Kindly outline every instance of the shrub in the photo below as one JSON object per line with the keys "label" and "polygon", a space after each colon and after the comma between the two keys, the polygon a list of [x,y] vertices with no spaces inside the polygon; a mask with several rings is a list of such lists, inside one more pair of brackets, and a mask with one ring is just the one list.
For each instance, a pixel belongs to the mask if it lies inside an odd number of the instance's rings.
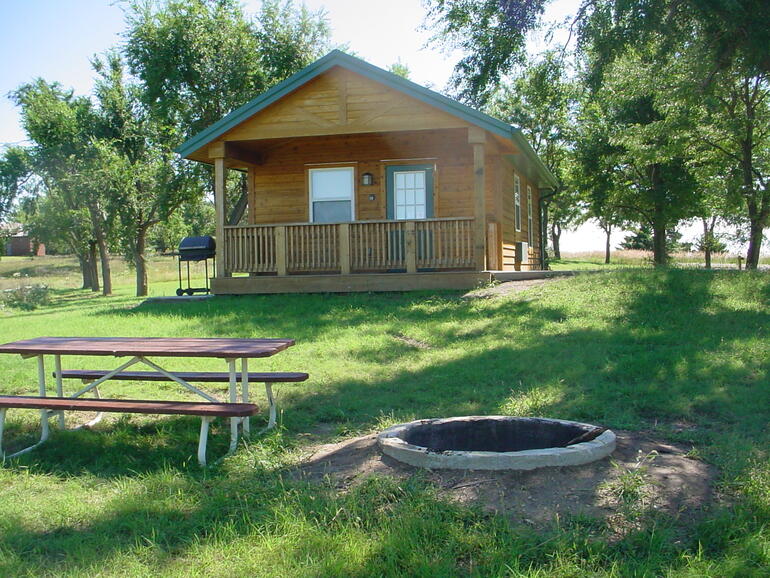
{"label": "shrub", "polygon": [[50,291],[48,286],[39,284],[35,285],[22,286],[15,289],[11,289],[4,291],[0,297],[0,301],[7,307],[12,308],[30,311],[50,303]]}

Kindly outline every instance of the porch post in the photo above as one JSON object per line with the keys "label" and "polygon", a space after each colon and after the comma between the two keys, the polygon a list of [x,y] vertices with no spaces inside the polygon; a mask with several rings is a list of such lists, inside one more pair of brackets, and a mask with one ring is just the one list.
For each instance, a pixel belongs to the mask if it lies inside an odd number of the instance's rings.
{"label": "porch post", "polygon": [[339,242],[339,256],[341,272],[342,275],[349,275],[351,271],[350,237],[350,227],[349,223],[342,223],[338,226]]}
{"label": "porch post", "polygon": [[469,127],[468,132],[468,142],[473,146],[474,172],[474,214],[475,218],[474,227],[474,261],[477,272],[487,270],[486,261],[486,239],[487,235],[486,218],[485,177],[485,131],[477,127]]}
{"label": "porch post", "polygon": [[225,160],[222,156],[214,159],[214,184],[216,227],[216,277],[221,278],[229,276],[226,270],[225,255],[225,232],[226,206],[225,193],[226,171]]}

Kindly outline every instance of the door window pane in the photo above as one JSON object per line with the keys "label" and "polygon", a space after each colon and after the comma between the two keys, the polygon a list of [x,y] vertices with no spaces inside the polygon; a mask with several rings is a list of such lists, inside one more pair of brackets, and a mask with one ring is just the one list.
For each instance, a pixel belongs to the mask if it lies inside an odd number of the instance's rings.
{"label": "door window pane", "polygon": [[426,210],[427,198],[425,170],[419,170],[417,171],[399,171],[394,173],[395,195],[395,215],[396,219],[419,219],[426,218]]}

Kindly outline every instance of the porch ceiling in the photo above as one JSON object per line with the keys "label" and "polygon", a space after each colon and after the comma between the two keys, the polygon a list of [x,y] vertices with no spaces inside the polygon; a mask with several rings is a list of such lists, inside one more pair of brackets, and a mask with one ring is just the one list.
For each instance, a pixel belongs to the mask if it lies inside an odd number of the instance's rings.
{"label": "porch ceiling", "polygon": [[[427,133],[450,133],[465,132],[465,128],[448,128],[446,129],[431,129],[404,131],[383,131],[367,133],[354,133],[330,135],[321,135],[226,141],[226,160],[229,168],[244,168],[248,165],[260,165],[267,161],[271,155],[287,147],[295,147],[299,149],[312,144],[317,145],[319,141],[339,142],[352,139],[375,138],[391,140],[395,143],[411,136],[423,135]],[[515,155],[521,152],[511,140],[502,138],[496,135],[489,135],[488,145],[492,154]],[[189,156],[190,159],[209,164],[213,164],[213,160],[206,149],[201,149]],[[370,158],[365,151],[359,151],[355,158],[339,158],[339,162],[344,162],[360,160],[384,160],[379,158]],[[404,156],[394,149],[393,158],[401,158]],[[432,155],[427,153],[426,158]]]}

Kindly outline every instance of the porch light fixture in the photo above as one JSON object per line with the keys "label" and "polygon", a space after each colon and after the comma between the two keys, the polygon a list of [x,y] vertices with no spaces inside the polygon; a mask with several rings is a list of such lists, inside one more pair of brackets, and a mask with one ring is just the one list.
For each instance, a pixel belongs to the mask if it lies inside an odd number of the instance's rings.
{"label": "porch light fixture", "polygon": [[370,186],[374,184],[374,178],[372,174],[368,172],[367,172],[362,175],[361,184],[364,186]]}

